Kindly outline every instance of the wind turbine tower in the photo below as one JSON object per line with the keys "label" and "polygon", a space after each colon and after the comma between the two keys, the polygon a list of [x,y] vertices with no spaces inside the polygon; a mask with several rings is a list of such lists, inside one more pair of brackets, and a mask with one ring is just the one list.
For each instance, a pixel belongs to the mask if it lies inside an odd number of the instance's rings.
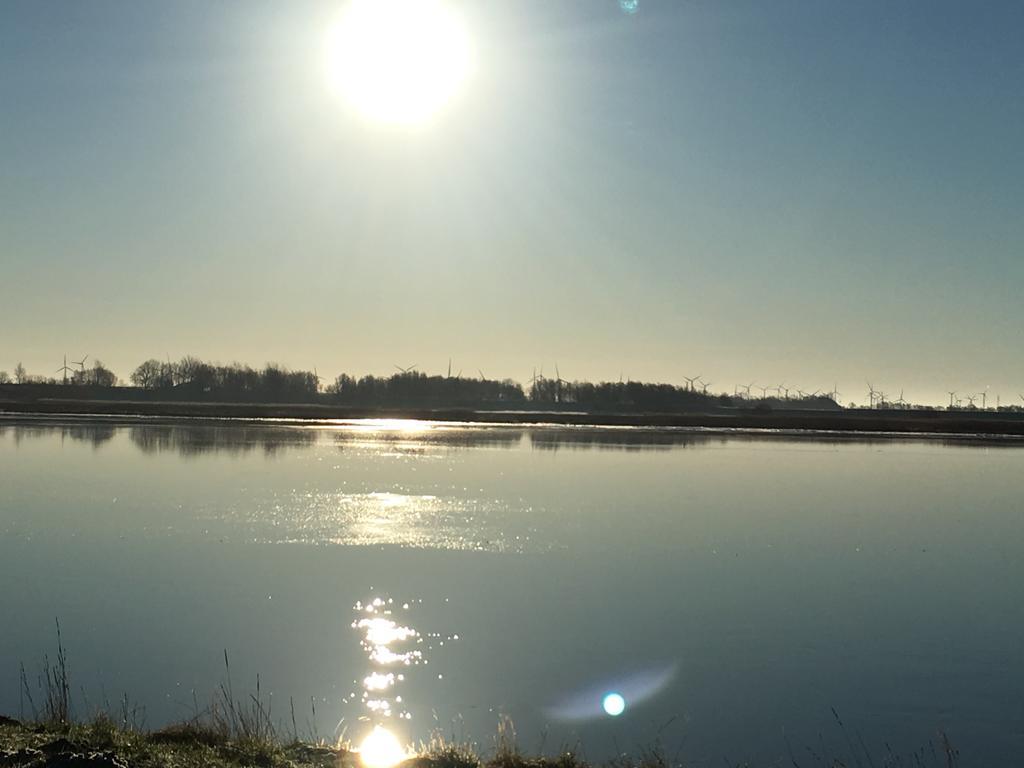
{"label": "wind turbine tower", "polygon": [[873,387],[868,380],[867,384],[869,391],[869,407],[874,410],[876,398],[879,393],[873,389]]}
{"label": "wind turbine tower", "polygon": [[555,382],[556,384],[556,391],[555,398],[557,403],[562,403],[562,388],[563,384],[567,384],[569,383],[561,378],[557,363],[555,364],[556,376]]}
{"label": "wind turbine tower", "polygon": [[67,373],[74,370],[67,365],[67,359],[65,353],[62,367],[58,368],[56,372],[63,372],[63,377],[62,381],[66,386],[67,382]]}

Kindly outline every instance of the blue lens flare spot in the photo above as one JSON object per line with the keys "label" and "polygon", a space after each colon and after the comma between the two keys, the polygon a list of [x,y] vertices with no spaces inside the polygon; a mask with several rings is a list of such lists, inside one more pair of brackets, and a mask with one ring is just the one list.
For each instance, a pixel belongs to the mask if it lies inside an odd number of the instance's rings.
{"label": "blue lens flare spot", "polygon": [[621,694],[612,692],[608,694],[603,698],[602,705],[605,712],[610,716],[615,717],[620,715],[624,712],[626,705],[625,700]]}
{"label": "blue lens flare spot", "polygon": [[619,5],[622,12],[631,15],[637,12],[639,5],[639,0],[620,0]]}

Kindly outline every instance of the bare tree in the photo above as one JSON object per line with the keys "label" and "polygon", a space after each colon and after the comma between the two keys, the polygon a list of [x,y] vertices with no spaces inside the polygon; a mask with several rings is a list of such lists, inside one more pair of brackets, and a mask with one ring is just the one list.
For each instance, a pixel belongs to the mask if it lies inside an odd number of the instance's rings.
{"label": "bare tree", "polygon": [[24,367],[21,362],[18,362],[14,370],[15,383],[24,384],[28,380],[28,375]]}
{"label": "bare tree", "polygon": [[7,384],[11,383],[11,379],[9,374],[5,371],[0,371],[0,385]]}
{"label": "bare tree", "polygon": [[160,383],[162,367],[162,363],[155,359],[150,359],[138,366],[130,376],[132,383],[139,387],[150,389],[156,388]]}
{"label": "bare tree", "polygon": [[95,360],[92,368],[84,369],[73,374],[72,379],[72,384],[94,386],[111,387],[116,384],[117,378],[115,374],[104,366],[101,361]]}

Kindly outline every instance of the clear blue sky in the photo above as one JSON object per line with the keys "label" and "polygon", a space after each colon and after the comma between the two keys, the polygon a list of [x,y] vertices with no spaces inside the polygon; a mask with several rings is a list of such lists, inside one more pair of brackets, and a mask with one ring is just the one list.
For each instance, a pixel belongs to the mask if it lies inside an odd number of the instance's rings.
{"label": "clear blue sky", "polygon": [[1024,44],[1024,5],[1012,2],[640,0],[636,14],[623,13],[617,0],[468,2],[457,4],[474,42],[476,69],[455,101],[426,126],[398,129],[371,124],[341,103],[325,84],[322,40],[341,2],[10,1],[0,7],[0,369],[51,373],[64,353],[100,357],[124,378],[145,357],[192,354],[214,360],[316,367],[325,378],[344,371],[390,373],[396,363],[442,372],[451,356],[457,369],[525,380],[536,365],[570,378],[668,380],[699,374],[729,392],[740,381],[840,389],[845,400],[866,398],[865,378],[891,394],[942,401],[946,390],[1001,392],[1005,401],[1024,391]]}

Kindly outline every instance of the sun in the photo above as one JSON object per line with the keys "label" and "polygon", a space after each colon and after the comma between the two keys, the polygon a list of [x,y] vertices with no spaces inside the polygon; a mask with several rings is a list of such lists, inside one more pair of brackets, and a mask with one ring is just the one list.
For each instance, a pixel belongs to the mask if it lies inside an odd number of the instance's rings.
{"label": "sun", "polygon": [[471,47],[466,29],[458,15],[441,0],[352,0],[328,34],[327,47],[327,73],[331,88],[365,116],[379,122],[398,125],[421,124],[438,112],[460,89],[471,70]]}

